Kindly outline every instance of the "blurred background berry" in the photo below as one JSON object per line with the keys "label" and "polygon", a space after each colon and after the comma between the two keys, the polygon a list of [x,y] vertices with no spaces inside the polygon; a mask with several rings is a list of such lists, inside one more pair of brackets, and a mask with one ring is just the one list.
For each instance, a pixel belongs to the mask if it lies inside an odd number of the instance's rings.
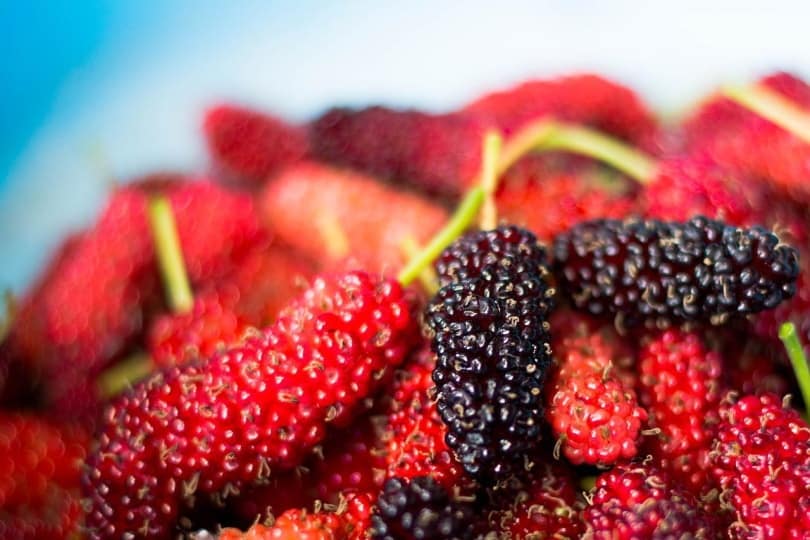
{"label": "blurred background berry", "polygon": [[806,55],[805,23],[810,7],[802,2],[784,0],[767,3],[724,0],[705,5],[698,0],[669,4],[626,1],[541,1],[438,3],[421,0],[407,3],[287,1],[247,1],[243,2],[131,0],[52,1],[31,3],[0,1],[0,249],[0,287],[21,291],[67,231],[89,223],[106,197],[111,182],[157,169],[182,170],[198,167],[204,160],[204,143],[198,132],[203,107],[222,98],[277,112],[294,121],[312,118],[334,104],[357,106],[371,102],[439,111],[463,105],[487,89],[504,87],[530,77],[591,70],[634,86],[663,114],[680,112],[721,81],[743,81],[778,68],[810,75],[810,59]]}

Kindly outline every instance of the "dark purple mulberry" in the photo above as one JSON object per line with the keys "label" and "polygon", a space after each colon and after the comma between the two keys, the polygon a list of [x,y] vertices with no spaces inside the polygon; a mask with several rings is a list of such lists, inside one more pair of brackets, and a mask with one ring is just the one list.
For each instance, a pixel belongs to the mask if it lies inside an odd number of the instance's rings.
{"label": "dark purple mulberry", "polygon": [[600,219],[581,223],[554,240],[555,271],[562,289],[577,307],[596,315],[617,314],[628,324],[646,320],[685,320],[721,323],[731,316],[755,313],[772,308],[795,294],[799,270],[797,249],[781,243],[775,234],[761,227],[737,228],[718,221],[699,216],[684,223],[633,219],[625,221]]}
{"label": "dark purple mulberry", "polygon": [[453,500],[444,488],[430,476],[422,476],[407,480],[395,477],[387,480],[379,497],[372,518],[372,538],[383,540],[406,540],[410,539],[429,540],[437,539],[462,540],[470,539],[474,537],[473,518],[473,508],[471,503]]}
{"label": "dark purple mulberry", "polygon": [[432,377],[437,386],[437,408],[447,428],[446,442],[467,472],[485,484],[493,484],[521,471],[540,438],[543,419],[542,388],[551,359],[547,319],[552,306],[553,290],[547,284],[544,252],[530,232],[510,227],[503,227],[492,231],[470,233],[448,248],[438,265],[446,283],[432,300],[427,310],[426,321],[433,334],[432,347],[438,358]]}

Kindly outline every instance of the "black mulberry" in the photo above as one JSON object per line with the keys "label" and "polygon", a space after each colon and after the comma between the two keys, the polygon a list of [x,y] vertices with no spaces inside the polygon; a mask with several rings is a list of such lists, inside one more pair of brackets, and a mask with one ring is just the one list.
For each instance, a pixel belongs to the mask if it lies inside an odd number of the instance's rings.
{"label": "black mulberry", "polygon": [[554,247],[555,269],[561,288],[578,308],[596,315],[617,314],[628,324],[646,321],[707,321],[718,324],[735,315],[746,315],[773,308],[795,294],[799,269],[797,249],[781,243],[775,234],[761,227],[743,229],[727,225],[722,222],[698,216],[684,223],[633,219],[625,221],[601,219],[581,223],[555,239]]}
{"label": "black mulberry", "polygon": [[387,480],[379,497],[372,518],[372,538],[384,540],[406,540],[410,539],[429,540],[437,539],[464,540],[473,538],[474,530],[472,526],[473,510],[471,503],[453,500],[443,487],[432,478],[426,475],[407,480],[395,477]]}
{"label": "black mulberry", "polygon": [[437,266],[445,284],[429,304],[426,316],[427,324],[434,334],[432,347],[438,358],[432,377],[437,386],[437,408],[448,429],[446,440],[465,470],[484,484],[494,484],[514,473],[522,472],[540,438],[543,419],[542,388],[551,359],[547,319],[552,306],[553,291],[546,282],[545,252],[530,232],[511,227],[503,227],[492,231],[471,233],[461,238],[446,250]]}

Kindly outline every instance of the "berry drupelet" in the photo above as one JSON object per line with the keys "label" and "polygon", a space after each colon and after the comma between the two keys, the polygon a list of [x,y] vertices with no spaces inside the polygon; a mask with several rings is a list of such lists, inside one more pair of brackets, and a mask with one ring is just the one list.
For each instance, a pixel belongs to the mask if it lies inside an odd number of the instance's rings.
{"label": "berry drupelet", "polygon": [[624,221],[600,219],[582,223],[556,238],[554,246],[555,268],[563,290],[577,307],[596,315],[616,314],[626,323],[636,323],[645,320],[723,322],[731,316],[755,313],[775,307],[795,294],[799,270],[797,250],[780,242],[777,235],[760,227],[742,229],[700,216],[683,223],[633,219]]}
{"label": "berry drupelet", "polygon": [[405,480],[397,477],[387,480],[378,498],[372,519],[371,538],[382,540],[415,540],[452,539],[457,540],[472,539],[475,533],[471,525],[473,521],[473,509],[470,503],[454,500],[449,493],[429,476],[423,476]]}
{"label": "berry drupelet", "polygon": [[524,468],[532,449],[540,438],[543,419],[542,388],[551,359],[547,319],[552,307],[553,290],[546,282],[545,252],[530,232],[514,227],[502,227],[494,230],[470,233],[457,240],[439,258],[437,266],[443,286],[429,304],[425,319],[433,334],[432,347],[438,358],[432,377],[437,386],[439,415],[447,426],[447,443],[468,473],[485,484],[493,484]]}

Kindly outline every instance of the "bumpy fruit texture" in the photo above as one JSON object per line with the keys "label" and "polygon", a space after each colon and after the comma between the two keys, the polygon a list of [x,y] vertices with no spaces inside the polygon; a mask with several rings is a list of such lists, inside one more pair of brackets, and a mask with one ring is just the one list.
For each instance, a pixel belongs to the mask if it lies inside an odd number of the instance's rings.
{"label": "bumpy fruit texture", "polygon": [[601,185],[586,172],[579,171],[563,172],[547,169],[542,156],[531,156],[521,160],[507,172],[501,180],[496,199],[500,219],[528,229],[544,242],[551,242],[556,235],[563,232],[578,223],[599,217],[620,219],[629,215],[635,206],[633,200],[625,191],[625,187],[619,179],[613,182],[610,188]]}
{"label": "bumpy fruit texture", "polygon": [[773,308],[794,295],[799,271],[796,249],[781,243],[777,235],[760,227],[742,229],[702,217],[696,217],[684,223],[653,220],[595,220],[577,225],[570,231],[557,237],[554,246],[555,266],[562,288],[576,307],[597,315],[618,315],[623,323],[632,324],[646,320],[723,322],[732,316],[750,314]]}
{"label": "bumpy fruit texture", "polygon": [[700,538],[711,539],[720,537],[720,529],[716,519],[701,510],[699,502],[687,492],[673,485],[670,477],[650,464],[622,464],[598,477],[590,498],[590,503],[582,515],[587,527],[586,537],[598,540],[608,540],[646,538]]}
{"label": "bumpy fruit texture", "polygon": [[711,456],[711,473],[725,492],[725,499],[737,514],[730,530],[731,538],[802,538],[808,529],[808,503],[810,499],[810,428],[795,410],[785,406],[780,398],[772,393],[758,396],[746,396],[721,411],[722,419],[717,428],[717,434]]}
{"label": "bumpy fruit texture", "polygon": [[722,360],[718,353],[708,349],[698,333],[672,329],[648,337],[639,354],[639,395],[650,416],[650,426],[660,430],[657,436],[648,438],[647,448],[663,469],[696,496],[704,496],[715,487],[709,476],[709,454],[719,418],[719,408],[723,386]]}
{"label": "bumpy fruit texture", "polygon": [[502,227],[495,230],[469,233],[447,248],[437,261],[437,268],[443,286],[431,301],[426,312],[426,322],[433,333],[432,348],[438,357],[433,376],[438,392],[437,409],[447,427],[447,443],[468,473],[485,484],[493,484],[523,470],[534,446],[540,440],[543,415],[542,390],[546,372],[551,362],[547,319],[551,311],[553,291],[546,282],[545,251],[530,232],[514,227]]}
{"label": "bumpy fruit texture", "polygon": [[313,458],[309,459],[304,466],[309,470],[310,482],[314,486],[309,490],[313,499],[334,504],[338,503],[340,497],[348,493],[376,494],[382,486],[385,468],[384,431],[384,418],[372,414],[357,421],[345,430],[335,431]]}
{"label": "bumpy fruit texture", "polygon": [[435,358],[429,349],[424,349],[402,370],[396,376],[390,391],[391,401],[387,408],[385,433],[387,438],[385,456],[387,477],[396,477],[408,480],[420,476],[429,476],[448,491],[472,491],[472,481],[465,475],[463,467],[458,463],[446,442],[447,430],[439,415],[433,396],[432,372],[435,366]]}
{"label": "bumpy fruit texture", "polygon": [[309,507],[315,504],[327,504],[338,505],[349,493],[359,497],[374,498],[381,488],[385,477],[386,463],[386,434],[385,417],[378,415],[373,410],[359,418],[347,428],[328,431],[324,443],[315,448],[300,467],[293,470],[272,474],[267,483],[240,494],[233,506],[233,512],[248,522],[278,514],[292,508]]}
{"label": "bumpy fruit texture", "polygon": [[587,125],[617,136],[648,150],[656,149],[657,124],[655,118],[638,96],[628,88],[597,75],[581,74],[546,80],[531,80],[506,90],[494,92],[478,99],[464,108],[464,112],[489,121],[507,135],[513,133],[530,122],[539,118],[546,117]]}
{"label": "bumpy fruit texture", "polygon": [[640,444],[641,432],[647,419],[647,412],[639,405],[633,388],[625,385],[615,371],[613,360],[614,349],[598,334],[563,338],[555,351],[556,364],[552,369],[547,389],[547,406],[546,417],[557,440],[558,449],[567,460],[576,465],[585,464],[609,466],[623,460],[631,459],[637,454]]}
{"label": "bumpy fruit texture", "polygon": [[0,511],[0,538],[18,539],[63,538],[77,530],[81,515],[79,493],[80,465],[85,455],[88,439],[84,430],[77,426],[56,427],[31,414],[3,412],[0,416]]}
{"label": "bumpy fruit texture", "polygon": [[259,185],[275,172],[304,158],[308,150],[308,144],[305,130],[287,123],[275,117],[255,110],[228,104],[221,104],[213,107],[206,111],[203,124],[203,131],[215,172],[227,182],[253,186]]}
{"label": "bumpy fruit texture", "polygon": [[402,362],[413,341],[414,323],[409,302],[397,282],[375,279],[360,271],[315,280],[311,288],[281,313],[273,326],[203,363],[193,363],[163,371],[116,400],[108,410],[95,451],[90,456],[84,478],[85,492],[91,504],[85,520],[92,538],[117,538],[128,532],[136,537],[165,536],[177,526],[186,508],[194,507],[196,498],[221,501],[269,478],[272,473],[299,466],[313,447],[323,441],[327,426],[346,427],[367,397],[380,386],[386,373]]}
{"label": "bumpy fruit texture", "polygon": [[468,115],[456,114],[433,115],[413,110],[398,110],[378,106],[355,110],[344,108],[333,108],[310,124],[309,135],[312,154],[318,160],[352,168],[383,179],[408,184],[430,193],[451,196],[458,195],[473,181],[480,169],[481,146],[487,125]]}
{"label": "bumpy fruit texture", "polygon": [[283,241],[313,260],[320,261],[326,267],[341,265],[356,266],[372,272],[394,272],[406,262],[403,245],[408,238],[421,245],[427,242],[447,220],[447,212],[440,206],[417,195],[384,185],[369,177],[313,163],[304,163],[288,169],[267,185],[261,197],[261,211],[266,224]]}
{"label": "bumpy fruit texture", "polygon": [[238,291],[233,290],[212,290],[196,296],[191,311],[184,313],[162,315],[153,322],[148,335],[150,357],[156,366],[168,366],[211,356],[216,352],[222,350],[235,343],[243,336],[247,328],[247,322],[237,315],[234,308],[238,297]]}
{"label": "bumpy fruit texture", "polygon": [[471,503],[456,500],[428,475],[407,480],[395,478],[387,480],[377,500],[372,519],[371,538],[382,540],[457,540],[472,539],[474,535],[473,523],[474,519],[473,509]]}
{"label": "bumpy fruit texture", "polygon": [[580,516],[584,501],[579,495],[579,487],[572,471],[560,463],[546,462],[537,465],[537,469],[529,472],[529,477],[512,493],[508,504],[488,512],[489,530],[495,533],[497,538],[507,538],[511,540],[526,540],[546,538],[580,538],[584,532],[584,523]]}

